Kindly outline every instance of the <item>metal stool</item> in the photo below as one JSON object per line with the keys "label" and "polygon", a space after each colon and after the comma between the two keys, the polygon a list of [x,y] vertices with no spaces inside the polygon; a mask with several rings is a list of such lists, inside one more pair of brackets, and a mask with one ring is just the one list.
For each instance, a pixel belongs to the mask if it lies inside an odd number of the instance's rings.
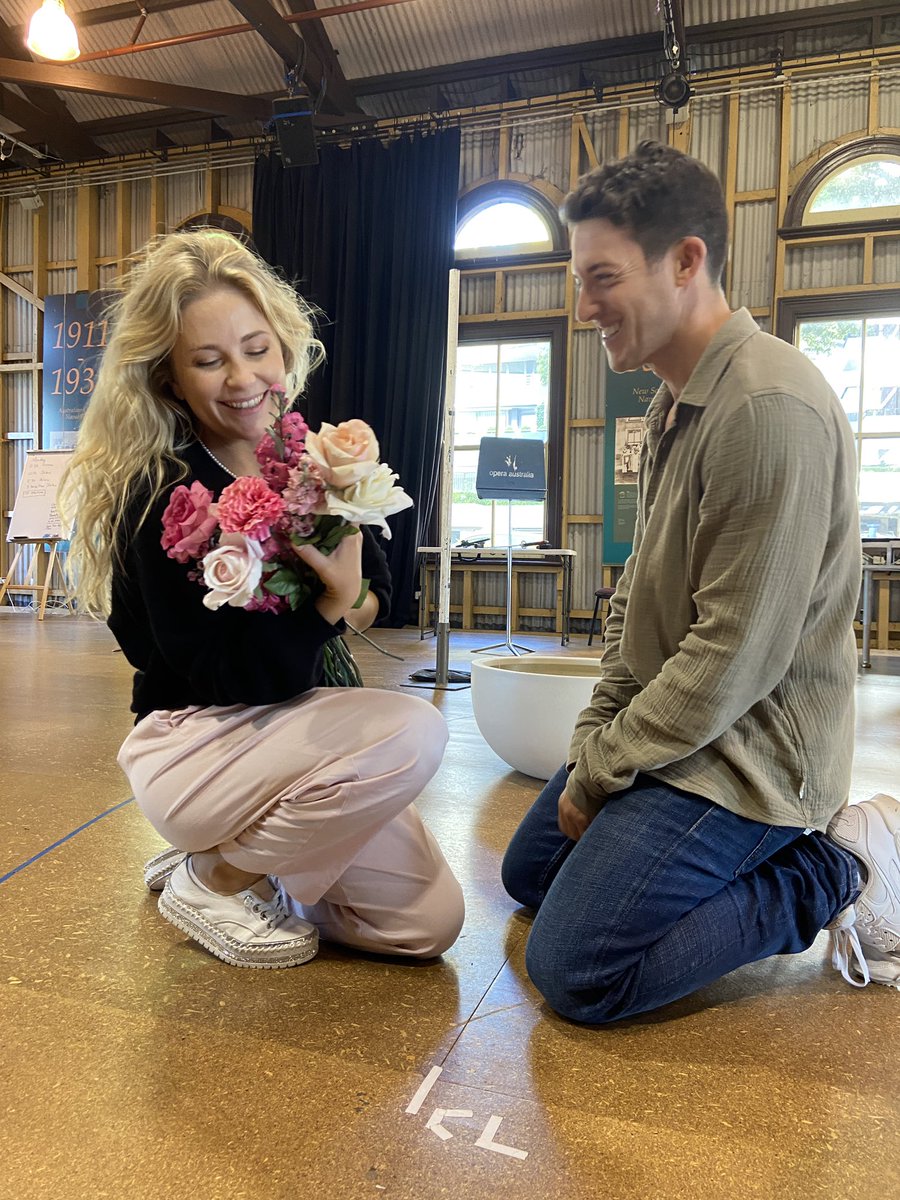
{"label": "metal stool", "polygon": [[606,602],[607,607],[611,598],[615,592],[615,588],[611,587],[602,587],[595,590],[595,601],[589,631],[587,645],[591,647],[594,635],[601,603]]}

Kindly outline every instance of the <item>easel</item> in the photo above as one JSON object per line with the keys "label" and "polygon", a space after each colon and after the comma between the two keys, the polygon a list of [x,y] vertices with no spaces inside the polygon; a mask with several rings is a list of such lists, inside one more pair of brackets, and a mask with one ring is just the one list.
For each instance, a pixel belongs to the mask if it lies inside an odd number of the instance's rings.
{"label": "easel", "polygon": [[[14,539],[16,549],[5,578],[0,583],[0,606],[9,594],[33,593],[38,606],[38,619],[43,620],[50,593],[53,591],[64,595],[66,608],[71,614],[74,609],[58,550],[60,538],[44,538],[37,541]],[[17,585],[11,582],[28,546],[33,547],[31,558],[22,583]],[[42,553],[42,547],[46,544],[51,545],[43,583],[39,581],[38,575]],[[58,576],[60,586],[53,588],[54,572]]]}

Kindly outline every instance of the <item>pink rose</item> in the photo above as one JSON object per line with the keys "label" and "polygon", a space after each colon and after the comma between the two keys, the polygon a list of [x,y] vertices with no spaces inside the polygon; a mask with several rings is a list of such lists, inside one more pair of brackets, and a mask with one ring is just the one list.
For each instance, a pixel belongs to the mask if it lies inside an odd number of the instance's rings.
{"label": "pink rose", "polygon": [[182,484],[174,488],[162,517],[163,529],[161,544],[170,558],[182,563],[203,557],[217,525],[216,507],[213,503],[213,494],[198,481],[194,481],[189,488]]}
{"label": "pink rose", "polygon": [[306,438],[306,451],[319,466],[325,483],[337,489],[342,489],[357,483],[371,473],[378,464],[379,446],[372,429],[364,422],[358,419],[352,419],[335,426],[324,422],[318,434],[309,433]]}
{"label": "pink rose", "polygon": [[251,476],[240,476],[223,490],[219,499],[217,515],[220,527],[225,533],[241,533],[252,539],[262,541],[270,537],[271,527],[280,517],[284,507],[281,497],[272,490],[263,479]]}

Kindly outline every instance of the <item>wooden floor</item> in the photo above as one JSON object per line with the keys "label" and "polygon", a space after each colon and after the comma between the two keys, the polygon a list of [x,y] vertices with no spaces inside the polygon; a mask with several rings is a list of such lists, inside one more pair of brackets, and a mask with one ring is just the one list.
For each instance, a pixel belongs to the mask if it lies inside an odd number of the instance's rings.
{"label": "wooden floor", "polygon": [[[0,822],[0,1020],[3,1029],[0,1197],[131,1200],[319,1200],[471,1198],[498,1200],[641,1200],[821,1197],[836,1200],[900,1197],[900,1062],[896,1051],[900,993],[883,987],[851,990],[828,965],[825,935],[804,955],[757,963],[659,1014],[596,1031],[569,1024],[546,1010],[524,974],[523,949],[529,925],[501,889],[498,868],[507,841],[540,784],[508,769],[482,741],[472,719],[470,692],[420,691],[450,722],[451,740],[443,766],[421,801],[422,810],[464,886],[469,913],[462,937],[441,962],[407,966],[324,948],[314,962],[297,970],[261,973],[226,968],[163,922],[142,883],[141,865],[160,843],[135,806],[114,760],[128,727],[129,670],[103,626],[63,615],[36,618],[7,610],[0,613]],[[896,660],[878,654],[858,685],[858,744],[852,798],[898,789],[900,678]],[[374,634],[402,663],[355,646],[368,682],[396,688],[418,667],[434,666],[434,644],[405,629]],[[450,666],[467,666],[471,649],[499,639],[485,634],[453,636]],[[516,636],[546,652],[587,654],[582,636],[566,651],[553,638]],[[433,1084],[415,1112],[407,1111],[425,1082]]]}

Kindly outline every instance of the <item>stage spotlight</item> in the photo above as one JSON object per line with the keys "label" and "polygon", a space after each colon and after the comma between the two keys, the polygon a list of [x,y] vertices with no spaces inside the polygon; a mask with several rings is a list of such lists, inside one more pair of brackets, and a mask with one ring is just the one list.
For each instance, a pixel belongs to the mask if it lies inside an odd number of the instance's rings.
{"label": "stage spotlight", "polygon": [[655,87],[655,97],[660,104],[672,109],[676,112],[687,104],[692,95],[692,91],[685,75],[679,71],[670,71],[659,80]]}

